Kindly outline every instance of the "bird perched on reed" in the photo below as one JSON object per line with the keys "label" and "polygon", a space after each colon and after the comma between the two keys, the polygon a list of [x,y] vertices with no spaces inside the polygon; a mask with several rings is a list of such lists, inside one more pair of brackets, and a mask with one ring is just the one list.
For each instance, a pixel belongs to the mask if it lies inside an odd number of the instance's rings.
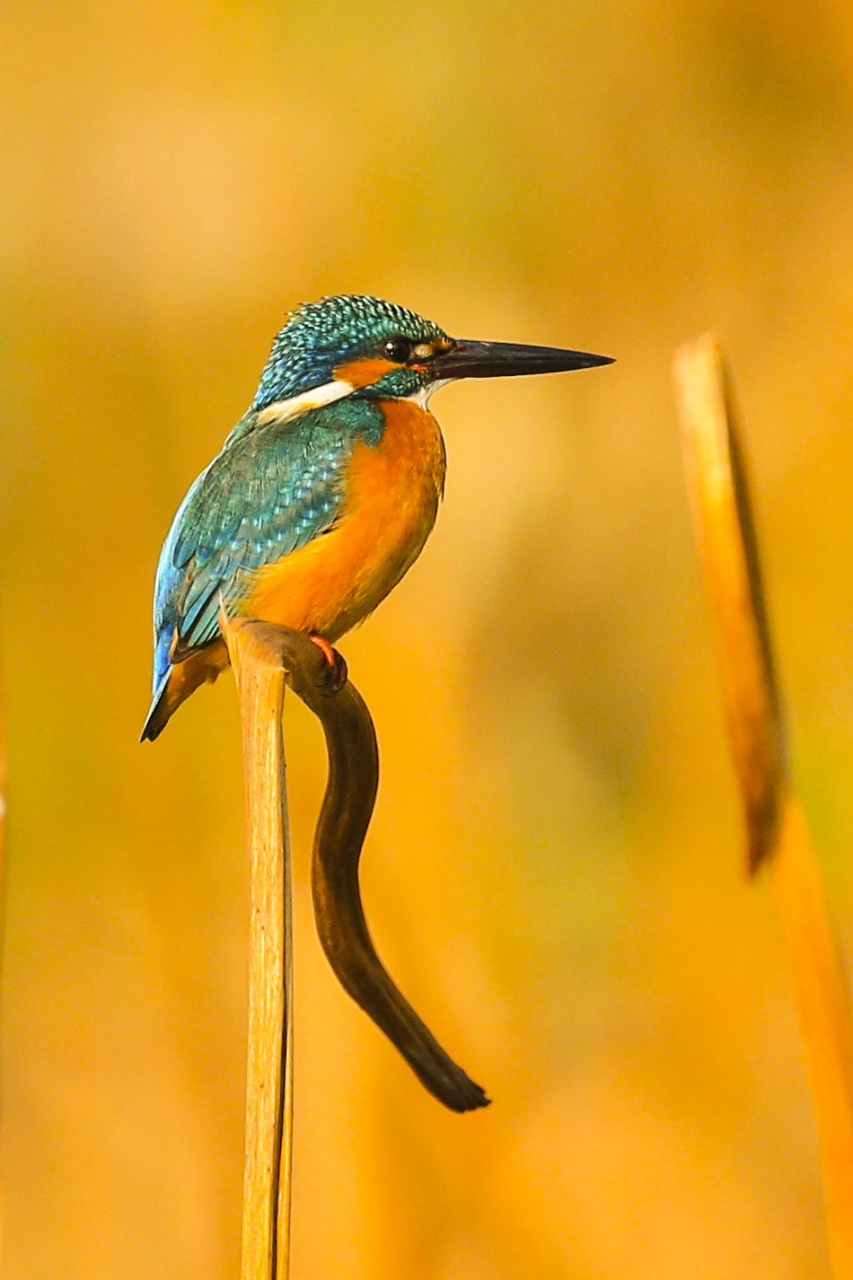
{"label": "bird perched on reed", "polygon": [[439,426],[427,407],[435,390],[455,379],[567,371],[609,363],[610,358],[564,349],[453,339],[432,322],[400,306],[367,296],[339,295],[296,309],[276,338],[252,405],[229,435],[221,451],[195,481],[178,510],[161,553],[155,585],[153,701],[141,737],[154,740],[180,704],[204,681],[213,680],[229,663],[219,624],[219,610],[306,631],[325,653],[332,687],[346,675],[334,642],[377,607],[417,558],[434,524],[444,484],[445,450]]}

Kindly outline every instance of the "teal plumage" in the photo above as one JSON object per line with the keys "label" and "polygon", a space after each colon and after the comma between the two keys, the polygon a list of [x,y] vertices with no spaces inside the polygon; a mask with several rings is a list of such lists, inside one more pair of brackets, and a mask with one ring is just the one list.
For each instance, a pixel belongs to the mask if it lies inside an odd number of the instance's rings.
{"label": "teal plumage", "polygon": [[345,502],[344,479],[354,446],[360,439],[375,446],[381,437],[384,418],[377,405],[363,400],[311,410],[292,422],[271,422],[242,432],[231,441],[196,481],[179,513],[164,553],[169,581],[163,581],[155,624],[159,631],[173,625],[182,648],[198,648],[210,642],[218,633],[219,596],[228,604],[239,597],[248,584],[244,577],[292,552],[332,528]]}
{"label": "teal plumage", "polygon": [[[258,422],[265,408],[331,382],[335,368],[348,359],[373,352],[386,336],[403,332],[413,342],[431,340],[443,333],[436,325],[397,305],[353,295],[345,295],[306,305],[294,312],[275,340],[250,410],[230,433],[220,453],[196,480],[177,512],[158,563],[154,609],[155,649],[152,707],[142,737],[151,736],[152,716],[167,684],[174,657],[208,646],[219,637],[219,598],[233,612],[253,572],[300,547],[331,528],[344,503],[343,478],[353,446],[359,439],[378,444],[383,424],[375,387],[360,389],[345,402],[309,411],[290,422]],[[415,394],[422,384],[418,373],[394,369],[381,395]]]}
{"label": "teal plumage", "polygon": [[[419,552],[431,527],[443,481],[444,451],[437,425],[425,408],[432,390],[453,378],[554,371],[606,363],[608,359],[572,351],[452,340],[434,323],[402,307],[370,297],[343,295],[308,304],[293,313],[275,340],[250,409],[231,432],[218,456],[195,481],[177,512],[161,554],[156,577],[154,611],[155,644],[153,698],[142,738],[156,738],[177,705],[205,679],[213,679],[227,662],[219,629],[220,606],[236,617],[247,602],[256,608],[255,586],[269,569],[290,565],[288,558],[333,532],[326,547],[344,548],[335,530],[356,527],[348,501],[353,484],[376,513],[374,545],[360,532],[366,560],[353,559],[354,542],[340,560],[342,573],[364,574],[367,561],[374,577],[355,594],[368,611],[392,587]],[[296,624],[314,633],[320,616],[333,639],[358,620],[346,582],[333,583],[327,565],[315,582],[328,592],[340,589],[340,610],[335,596]],[[392,412],[398,425],[392,451],[385,450],[386,415]],[[421,505],[422,514],[407,523],[398,513]],[[275,607],[273,620],[288,620],[288,609]],[[400,492],[381,492],[386,480]],[[290,591],[282,575],[280,591]]]}

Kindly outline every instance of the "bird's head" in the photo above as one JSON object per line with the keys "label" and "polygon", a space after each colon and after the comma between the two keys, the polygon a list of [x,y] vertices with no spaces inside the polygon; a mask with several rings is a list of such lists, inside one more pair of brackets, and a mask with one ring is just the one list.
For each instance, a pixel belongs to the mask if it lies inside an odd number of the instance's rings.
{"label": "bird's head", "polygon": [[252,407],[261,414],[289,414],[289,405],[298,413],[351,395],[374,398],[418,398],[423,404],[439,385],[459,378],[499,376],[570,370],[609,363],[611,358],[561,349],[452,339],[434,323],[398,305],[368,296],[338,295],[307,304],[295,311],[275,340]]}

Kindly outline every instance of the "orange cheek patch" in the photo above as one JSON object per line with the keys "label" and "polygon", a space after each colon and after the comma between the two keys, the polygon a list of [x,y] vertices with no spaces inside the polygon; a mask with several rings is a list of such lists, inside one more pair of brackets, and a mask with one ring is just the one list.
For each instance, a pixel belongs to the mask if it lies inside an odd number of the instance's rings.
{"label": "orange cheek patch", "polygon": [[390,361],[379,359],[367,359],[369,360],[356,361],[334,368],[334,374],[335,378],[349,383],[353,388],[358,389],[372,385],[380,380],[386,374],[401,366]]}

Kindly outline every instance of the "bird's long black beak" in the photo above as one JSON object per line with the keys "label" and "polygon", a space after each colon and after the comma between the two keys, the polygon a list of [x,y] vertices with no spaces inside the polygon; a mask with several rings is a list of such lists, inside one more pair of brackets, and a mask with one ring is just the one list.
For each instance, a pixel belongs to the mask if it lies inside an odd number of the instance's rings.
{"label": "bird's long black beak", "polygon": [[433,357],[429,364],[430,372],[437,381],[472,377],[512,376],[567,371],[604,365],[614,362],[611,357],[564,349],[505,343],[458,340],[452,348]]}

